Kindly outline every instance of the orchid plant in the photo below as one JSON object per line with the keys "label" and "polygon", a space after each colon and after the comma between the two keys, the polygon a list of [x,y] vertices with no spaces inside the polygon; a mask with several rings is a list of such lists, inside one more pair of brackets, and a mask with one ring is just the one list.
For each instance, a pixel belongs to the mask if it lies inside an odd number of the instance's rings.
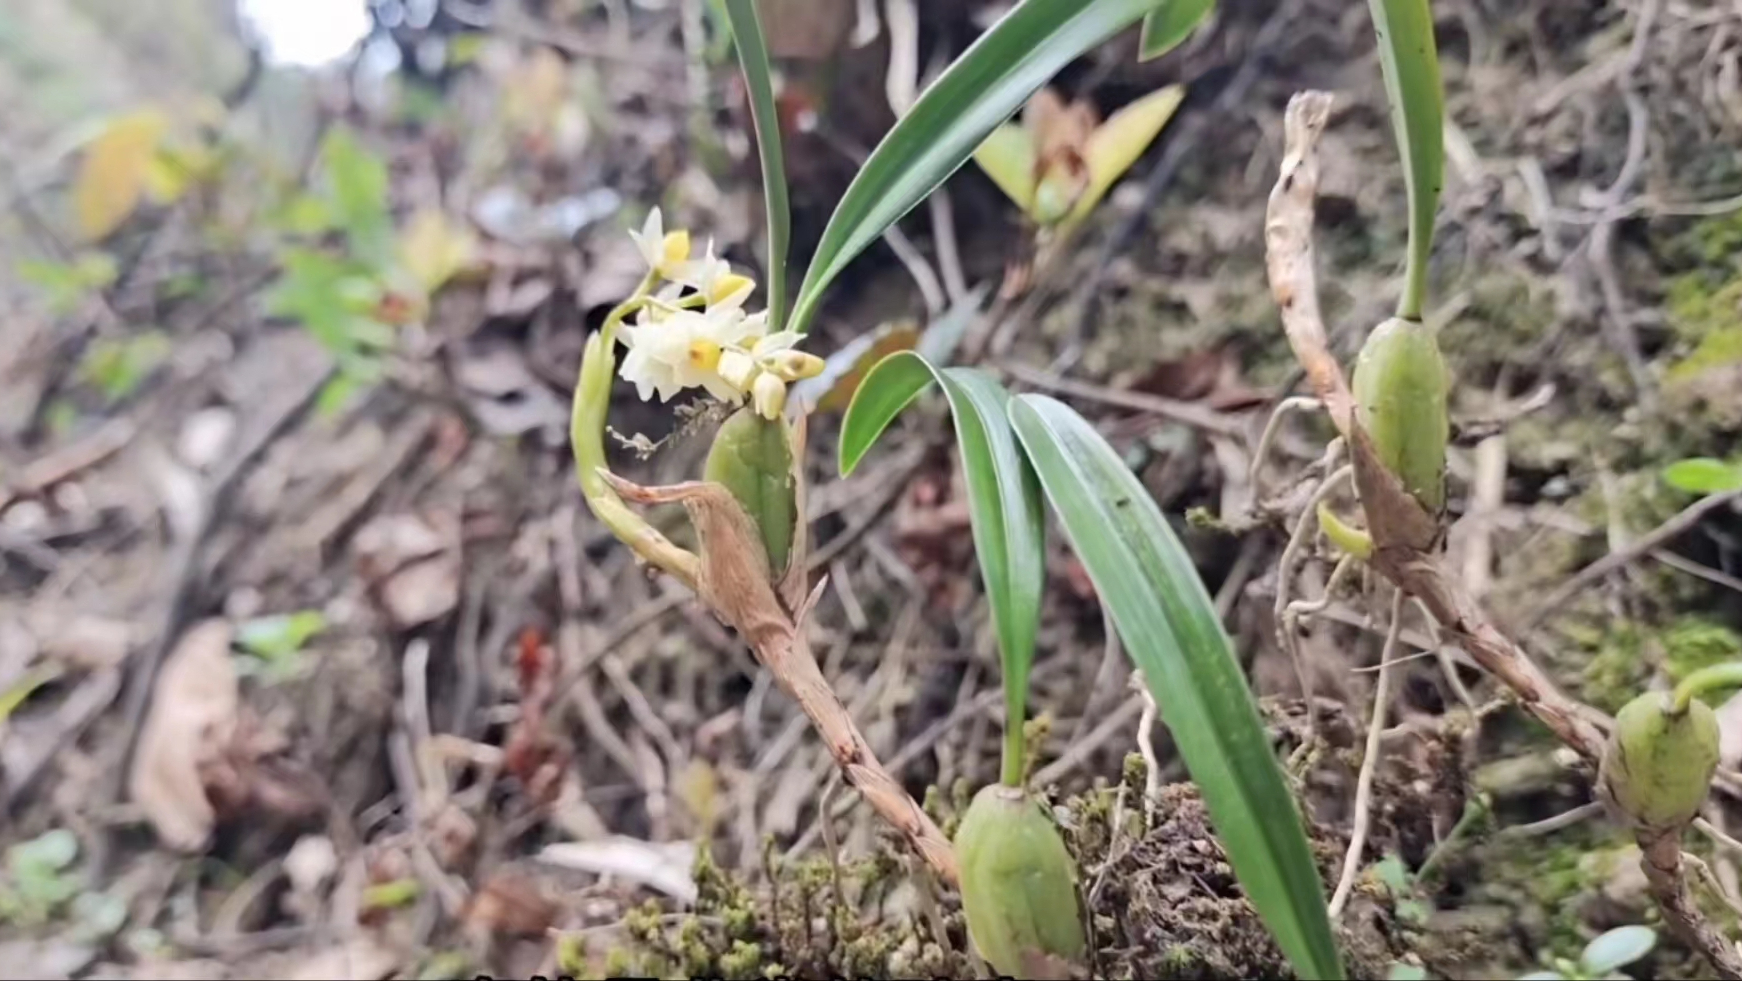
{"label": "orchid plant", "polygon": [[[978,796],[952,843],[877,758],[811,654],[805,625],[827,582],[810,583],[805,514],[804,448],[809,406],[788,401],[787,385],[822,373],[824,360],[799,349],[830,285],[854,258],[979,152],[1021,204],[1047,172],[1022,166],[1006,175],[989,140],[1011,142],[1007,123],[1070,61],[1142,20],[1142,57],[1155,57],[1184,39],[1214,6],[1205,0],[1020,0],[924,90],[874,149],[840,199],[788,308],[785,280],[789,216],[773,84],[755,0],[724,0],[755,123],[767,214],[766,309],[750,312],[757,284],[706,249],[696,258],[688,232],[667,229],[657,210],[633,236],[649,271],[586,343],[575,395],[572,438],[578,477],[591,511],[644,561],[686,585],[751,647],[757,659],[810,719],[843,775],[945,886],[960,890],[974,948],[1002,974],[1053,976],[1082,973],[1091,935],[1075,897],[1075,866],[1050,813],[1027,789],[1021,732],[1045,579],[1044,526],[1049,503],[1151,691],[1204,800],[1237,877],[1300,977],[1344,977],[1303,822],[1211,598],[1166,518],[1124,461],[1086,419],[1053,398],[1011,392],[981,367],[935,365],[913,350],[884,357],[859,383],[841,426],[838,459],[843,476],[854,469],[899,413],[934,382],[947,395],[966,476],[973,537],[999,643],[1005,687],[1005,751],[1001,779]],[[644,488],[610,472],[602,439],[613,381],[618,373],[645,400],[667,401],[693,388],[735,408],[714,437],[702,479]],[[1127,143],[1098,151],[1090,185],[1072,190],[1070,220],[1077,221],[1160,130],[1180,99],[1170,90],[1103,131],[1116,136],[1135,118]],[[695,551],[672,543],[630,506],[683,504],[695,533]]]}

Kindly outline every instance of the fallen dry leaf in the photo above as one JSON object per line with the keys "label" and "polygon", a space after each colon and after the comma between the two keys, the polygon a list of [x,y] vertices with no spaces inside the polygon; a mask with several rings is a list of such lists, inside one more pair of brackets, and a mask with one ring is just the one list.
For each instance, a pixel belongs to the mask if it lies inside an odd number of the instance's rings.
{"label": "fallen dry leaf", "polygon": [[467,403],[486,431],[494,435],[517,436],[540,428],[566,426],[569,416],[568,407],[540,382],[527,365],[525,353],[519,345],[496,341],[468,343],[455,349],[452,362],[453,376],[465,393]]}
{"label": "fallen dry leaf", "polygon": [[433,294],[471,263],[476,252],[476,241],[470,229],[452,219],[440,209],[426,207],[416,213],[402,233],[399,245],[400,261],[425,292]]}
{"label": "fallen dry leaf", "polygon": [[404,629],[431,622],[455,608],[459,598],[458,563],[448,561],[448,556],[439,556],[413,565],[394,574],[382,584],[380,594],[382,605],[398,627]]}
{"label": "fallen dry leaf", "polygon": [[74,184],[73,195],[79,231],[89,241],[101,240],[111,233],[134,211],[145,192],[152,161],[169,121],[156,110],[143,110],[116,118],[87,147]]}
{"label": "fallen dry leaf", "polygon": [[523,873],[502,870],[493,873],[469,903],[464,918],[469,927],[485,934],[524,937],[542,937],[553,923],[560,909],[539,880]]}
{"label": "fallen dry leaf", "polygon": [[411,514],[381,515],[359,530],[353,541],[360,570],[373,587],[378,602],[398,629],[408,629],[434,620],[456,608],[461,588],[457,525],[450,515],[428,518]]}
{"label": "fallen dry leaf", "polygon": [[341,945],[330,947],[308,956],[281,975],[284,981],[329,981],[340,978],[356,981],[380,981],[396,971],[402,958],[375,939],[366,935],[354,938]]}
{"label": "fallen dry leaf", "polygon": [[154,688],[149,713],[142,728],[129,776],[129,797],[142,808],[160,840],[170,848],[191,852],[205,847],[217,818],[201,777],[201,764],[220,755],[235,733],[239,708],[237,681],[229,649],[233,631],[228,621],[213,619],[197,624],[182,637],[162,668]]}
{"label": "fallen dry leaf", "polygon": [[602,876],[615,876],[649,886],[687,903],[694,901],[698,889],[691,873],[696,853],[695,843],[687,841],[652,843],[622,835],[599,841],[548,844],[536,857],[541,862]]}
{"label": "fallen dry leaf", "polygon": [[264,725],[244,706],[240,711],[230,739],[212,756],[201,760],[199,771],[204,791],[221,821],[246,814],[292,820],[311,818],[323,811],[326,796],[321,781],[305,766],[286,755],[291,745],[283,733]]}
{"label": "fallen dry leaf", "polygon": [[520,715],[503,747],[503,766],[522,786],[528,798],[540,807],[552,803],[560,790],[568,762],[567,755],[546,725],[546,710],[555,692],[556,676],[554,655],[537,628],[528,627],[521,632],[517,657],[517,673],[520,692]]}
{"label": "fallen dry leaf", "polygon": [[36,633],[40,638],[40,651],[42,656],[84,669],[99,670],[117,667],[126,656],[134,636],[133,625],[128,621],[89,615],[66,616],[42,617]]}

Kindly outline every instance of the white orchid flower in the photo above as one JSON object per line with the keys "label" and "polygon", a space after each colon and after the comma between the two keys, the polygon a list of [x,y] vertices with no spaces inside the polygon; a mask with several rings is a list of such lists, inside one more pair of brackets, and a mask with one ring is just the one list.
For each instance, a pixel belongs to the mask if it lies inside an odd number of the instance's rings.
{"label": "white orchid flower", "polygon": [[754,280],[742,274],[733,272],[728,262],[715,256],[715,244],[710,238],[702,258],[689,260],[671,276],[674,280],[695,290],[702,295],[710,308],[732,309],[741,308],[755,288]]}
{"label": "white orchid flower", "polygon": [[722,401],[737,402],[743,397],[742,389],[728,384],[718,369],[724,351],[742,341],[743,319],[729,320],[686,310],[673,310],[657,320],[649,320],[624,327],[622,337],[629,350],[620,369],[621,377],[636,385],[640,399],[649,400],[656,391],[662,403],[685,389],[700,386]]}
{"label": "white orchid flower", "polygon": [[689,257],[691,246],[689,232],[680,229],[666,234],[663,228],[663,221],[660,209],[656,206],[648,215],[640,232],[630,230],[629,234],[634,241],[644,260],[653,271],[667,279],[675,279],[690,263]]}

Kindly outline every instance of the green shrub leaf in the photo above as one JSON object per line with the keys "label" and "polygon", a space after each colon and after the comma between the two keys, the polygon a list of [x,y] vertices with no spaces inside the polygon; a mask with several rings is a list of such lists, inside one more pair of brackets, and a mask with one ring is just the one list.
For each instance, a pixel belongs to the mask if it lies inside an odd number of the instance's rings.
{"label": "green shrub leaf", "polygon": [[1657,934],[1651,927],[1640,925],[1627,925],[1610,930],[1592,940],[1581,954],[1580,962],[1586,974],[1595,977],[1604,976],[1642,958],[1656,946]]}
{"label": "green shrub leaf", "polygon": [[1730,463],[1713,458],[1700,457],[1680,460],[1665,467],[1662,474],[1664,480],[1676,489],[1695,494],[1703,495],[1727,492],[1742,489],[1742,463]]}

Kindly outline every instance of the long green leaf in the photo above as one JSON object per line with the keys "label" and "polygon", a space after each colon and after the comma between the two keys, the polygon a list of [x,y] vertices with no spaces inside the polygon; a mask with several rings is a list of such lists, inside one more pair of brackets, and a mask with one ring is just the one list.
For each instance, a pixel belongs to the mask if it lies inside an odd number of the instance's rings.
{"label": "long green leaf", "polygon": [[1166,0],[1163,4],[1144,18],[1139,47],[1139,61],[1148,61],[1159,57],[1182,43],[1215,7],[1215,0]]}
{"label": "long green leaf", "polygon": [[1443,180],[1443,92],[1430,0],[1369,0],[1399,150],[1404,162],[1409,206],[1408,257],[1405,286],[1396,314],[1408,320],[1420,320],[1425,299],[1427,266],[1432,244],[1435,217]]}
{"label": "long green leaf", "polygon": [[775,102],[769,58],[755,0],[724,0],[742,73],[746,82],[758,144],[765,199],[767,232],[767,290],[770,331],[782,330],[786,307],[786,260],[790,235],[790,206],[783,157],[779,118]]}
{"label": "long green leaf", "polygon": [[1038,483],[1012,432],[1007,413],[1010,395],[998,382],[980,370],[965,367],[937,368],[913,351],[894,352],[877,363],[861,383],[843,421],[839,443],[840,473],[849,475],[891,421],[934,380],[942,388],[950,404],[967,485],[973,539],[1000,646],[1006,705],[1002,782],[1016,787],[1022,780],[1023,727],[1044,575],[1043,511]]}
{"label": "long green leaf", "polygon": [[1023,0],[970,46],[923,93],[879,143],[847,189],[825,229],[794,302],[790,328],[804,333],[817,311],[824,290],[856,256],[966,162],[984,139],[1066,64],[1128,26],[1157,5],[1157,0]]}
{"label": "long green leaf", "polygon": [[1010,402],[1010,418],[1046,494],[1131,656],[1143,674],[1204,801],[1240,884],[1302,979],[1344,977],[1328,919],[1322,887],[1299,814],[1268,741],[1253,698],[1211,600],[1191,560],[1152,498],[1115,452],[1081,416],[1053,398],[1025,393]]}

